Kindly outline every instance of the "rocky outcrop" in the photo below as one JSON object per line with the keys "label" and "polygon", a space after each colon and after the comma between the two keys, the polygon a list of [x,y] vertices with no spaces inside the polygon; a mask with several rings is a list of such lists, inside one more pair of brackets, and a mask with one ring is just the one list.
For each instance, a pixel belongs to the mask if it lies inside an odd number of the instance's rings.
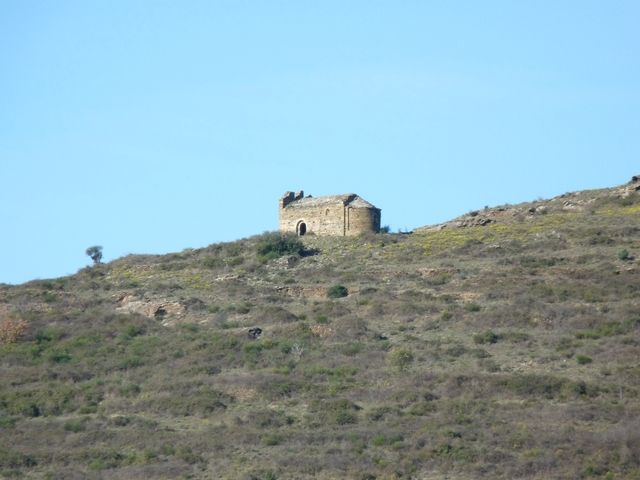
{"label": "rocky outcrop", "polygon": [[327,287],[312,287],[290,286],[285,287],[277,287],[278,292],[295,297],[302,298],[326,298],[327,294]]}
{"label": "rocky outcrop", "polygon": [[137,313],[147,317],[165,321],[171,318],[180,318],[186,314],[186,306],[178,302],[158,300],[152,300],[142,299],[130,294],[125,294],[118,297],[116,311],[128,313]]}

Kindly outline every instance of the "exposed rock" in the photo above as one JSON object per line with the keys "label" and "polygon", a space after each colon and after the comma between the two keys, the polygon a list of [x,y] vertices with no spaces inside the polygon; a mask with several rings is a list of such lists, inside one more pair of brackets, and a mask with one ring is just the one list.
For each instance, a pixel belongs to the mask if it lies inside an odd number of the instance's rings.
{"label": "exposed rock", "polygon": [[335,333],[333,329],[326,325],[317,324],[319,325],[312,325],[310,328],[312,334],[317,337],[322,338],[327,338],[331,336]]}
{"label": "exposed rock", "polygon": [[294,267],[300,262],[300,257],[296,255],[292,255],[290,256],[286,256],[278,258],[269,262],[267,268],[272,269],[289,269]]}
{"label": "exposed rock", "polygon": [[117,300],[118,304],[116,311],[131,313],[137,313],[152,318],[163,320],[167,317],[172,317],[174,318],[183,316],[186,312],[186,307],[182,304],[178,302],[144,300],[129,294],[121,295]]}
{"label": "exposed rock", "polygon": [[617,193],[622,197],[625,198],[637,192],[640,192],[640,175],[636,175],[631,178],[630,182],[624,186],[618,189]]}
{"label": "exposed rock", "polygon": [[484,226],[490,224],[493,220],[486,217],[472,216],[471,218],[467,218],[453,222],[450,225],[459,228],[471,227],[476,226]]}
{"label": "exposed rock", "polygon": [[535,207],[535,213],[539,214],[543,214],[547,213],[548,209],[546,206],[542,205]]}
{"label": "exposed rock", "polygon": [[530,214],[543,214],[547,213],[548,209],[546,206],[542,205],[538,205],[536,206],[532,206],[526,211]]}
{"label": "exposed rock", "polygon": [[325,298],[327,295],[327,289],[324,287],[310,287],[290,286],[285,287],[275,287],[280,292],[292,296],[296,297],[315,298]]}
{"label": "exposed rock", "polygon": [[457,274],[460,270],[453,268],[420,268],[415,271],[423,277],[428,278],[432,278],[441,276],[446,275],[453,275]]}
{"label": "exposed rock", "polygon": [[235,280],[239,278],[239,275],[230,273],[226,274],[223,274],[216,277],[214,279],[215,282],[221,282]]}
{"label": "exposed rock", "polygon": [[253,327],[248,330],[248,337],[251,339],[255,339],[253,340],[259,339],[262,334],[262,329],[258,327]]}

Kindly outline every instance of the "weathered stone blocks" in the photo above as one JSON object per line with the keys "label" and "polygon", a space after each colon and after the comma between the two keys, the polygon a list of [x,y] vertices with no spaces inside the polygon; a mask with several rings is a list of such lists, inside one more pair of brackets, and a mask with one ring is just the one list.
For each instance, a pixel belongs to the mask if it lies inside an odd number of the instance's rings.
{"label": "weathered stone blocks", "polygon": [[358,235],[369,232],[378,232],[380,228],[381,210],[355,194],[348,194],[318,197],[305,196],[302,190],[296,194],[287,191],[279,201],[279,219],[280,231],[295,233],[302,236],[308,234],[344,236]]}

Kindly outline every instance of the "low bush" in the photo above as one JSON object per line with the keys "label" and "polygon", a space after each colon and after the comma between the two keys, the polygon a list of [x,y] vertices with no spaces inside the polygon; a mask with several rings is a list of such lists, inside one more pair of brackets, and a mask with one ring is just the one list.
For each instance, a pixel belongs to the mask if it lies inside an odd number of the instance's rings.
{"label": "low bush", "polygon": [[489,330],[482,333],[476,334],[473,337],[474,343],[479,344],[495,344],[501,338],[498,334],[490,330]]}
{"label": "low bush", "polygon": [[83,419],[77,419],[73,420],[70,420],[64,423],[64,430],[70,432],[76,433],[84,431],[86,428],[86,421]]}
{"label": "low bush", "polygon": [[324,423],[328,422],[338,425],[346,425],[358,423],[358,417],[357,412],[362,408],[347,399],[336,399],[334,400],[324,401],[316,400],[310,405],[310,409],[318,413],[321,421]]}
{"label": "low bush", "polygon": [[10,449],[0,449],[0,466],[7,468],[32,467],[36,466],[37,462],[35,458],[31,455],[25,454],[21,452],[14,451]]}
{"label": "low bush", "polygon": [[226,394],[211,387],[202,385],[204,386],[189,388],[182,388],[175,392],[167,393],[163,395],[157,395],[150,403],[151,408],[155,411],[176,416],[196,416],[205,417],[217,412],[224,411],[228,406],[234,402],[234,398]]}
{"label": "low bush", "polygon": [[640,317],[635,318],[619,322],[614,321],[612,322],[606,322],[591,329],[578,331],[575,335],[577,339],[599,339],[599,338],[625,334],[632,331],[640,325]]}
{"label": "low bush", "polygon": [[449,283],[452,278],[452,275],[448,273],[441,273],[427,279],[426,283],[430,286],[440,286]]}
{"label": "low bush", "polygon": [[262,439],[262,443],[266,446],[274,446],[278,445],[283,442],[283,437],[280,435],[276,433],[266,434]]}
{"label": "low bush", "polygon": [[503,377],[497,380],[498,384],[519,395],[535,397],[540,397],[550,399],[558,396],[567,383],[566,380],[549,375],[525,374],[514,374],[514,375]]}
{"label": "low bush", "polygon": [[334,285],[327,290],[327,297],[332,298],[340,298],[348,296],[348,289],[345,287],[341,285]]}
{"label": "low bush", "polygon": [[387,357],[387,361],[391,366],[396,368],[401,371],[406,370],[414,360],[414,355],[412,351],[406,348],[397,348],[390,351]]}
{"label": "low bush", "polygon": [[257,249],[258,256],[265,261],[281,257],[285,255],[303,255],[305,248],[303,243],[293,234],[268,233],[263,235],[263,238],[259,241]]}
{"label": "low bush", "polygon": [[363,343],[357,342],[353,342],[343,345],[340,349],[341,353],[347,356],[354,356],[363,351],[364,347]]}
{"label": "low bush", "polygon": [[465,311],[475,313],[473,312],[478,312],[481,310],[481,306],[478,304],[472,302],[464,305],[464,307]]}
{"label": "low bush", "polygon": [[593,361],[591,357],[584,355],[577,355],[576,358],[577,363],[581,365],[583,365],[591,363]]}

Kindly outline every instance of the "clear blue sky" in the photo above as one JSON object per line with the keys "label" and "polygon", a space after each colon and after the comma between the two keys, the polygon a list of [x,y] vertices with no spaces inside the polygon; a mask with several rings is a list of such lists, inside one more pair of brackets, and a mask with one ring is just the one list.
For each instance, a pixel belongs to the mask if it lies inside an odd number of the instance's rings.
{"label": "clear blue sky", "polygon": [[382,209],[382,222],[396,231],[439,222],[476,208],[554,196],[568,191],[621,184],[640,171],[640,1],[569,0],[487,1],[372,0],[270,1],[2,0],[0,12],[0,282],[11,283],[70,274],[91,262],[83,250],[94,244],[104,245],[105,261],[130,253],[165,253],[240,238],[277,228],[277,200],[284,191],[303,189],[314,196],[354,191]]}

